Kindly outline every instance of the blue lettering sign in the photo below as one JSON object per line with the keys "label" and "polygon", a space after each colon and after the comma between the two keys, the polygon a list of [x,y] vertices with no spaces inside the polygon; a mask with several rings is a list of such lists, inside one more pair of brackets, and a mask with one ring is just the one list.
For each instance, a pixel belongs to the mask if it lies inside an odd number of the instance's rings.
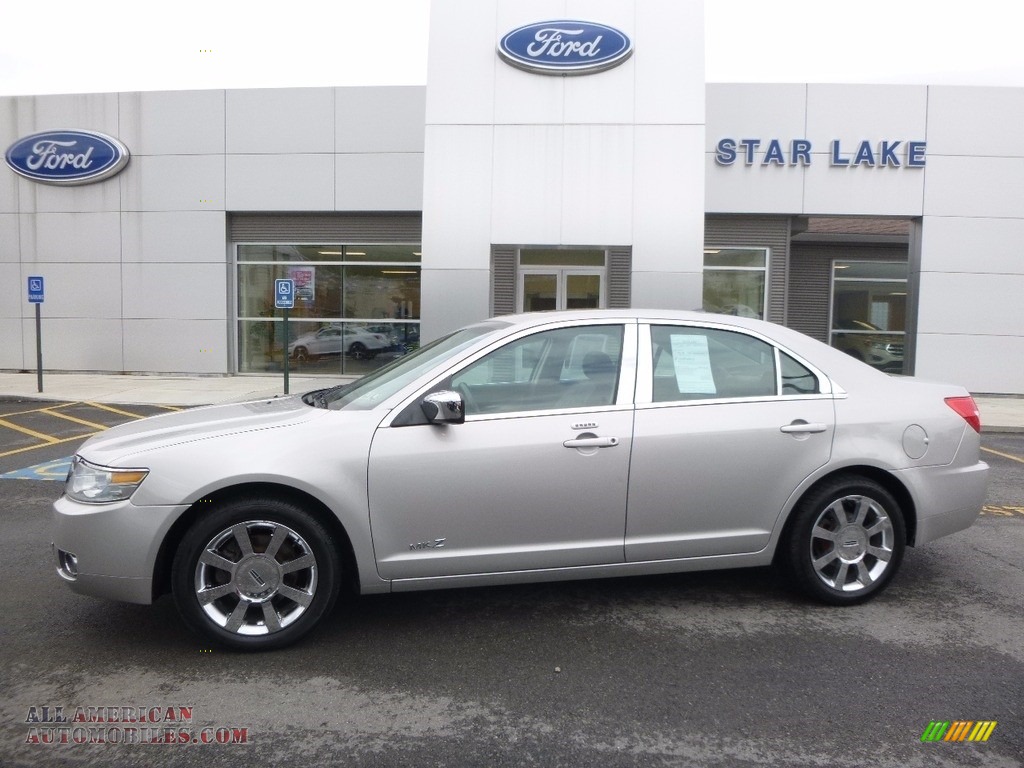
{"label": "blue lettering sign", "polygon": [[737,157],[736,144],[734,140],[726,138],[719,141],[716,148],[716,162],[721,165],[730,165],[734,163]]}
{"label": "blue lettering sign", "polygon": [[926,142],[917,141],[907,142],[907,165],[911,167],[925,167],[925,158]]}
{"label": "blue lettering sign", "polygon": [[767,165],[771,164],[780,165],[785,165],[785,159],[781,144],[778,139],[772,139],[769,143],[761,165]]}
{"label": "blue lettering sign", "polygon": [[811,165],[811,142],[805,139],[793,140],[791,146],[791,155],[790,164],[795,165],[799,164],[803,166]]}
{"label": "blue lettering sign", "polygon": [[602,24],[573,20],[557,20],[526,25],[513,30],[502,37],[498,44],[498,54],[507,64],[533,73],[561,75],[570,74],[591,74],[609,69],[620,64],[632,55],[633,47],[630,38],[619,30]]}

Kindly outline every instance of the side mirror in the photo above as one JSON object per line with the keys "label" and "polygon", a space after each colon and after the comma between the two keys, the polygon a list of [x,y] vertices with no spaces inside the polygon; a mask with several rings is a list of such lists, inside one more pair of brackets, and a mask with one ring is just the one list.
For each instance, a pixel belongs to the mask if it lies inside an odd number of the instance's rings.
{"label": "side mirror", "polygon": [[458,392],[446,390],[432,393],[426,396],[421,403],[421,407],[428,421],[433,424],[462,424],[465,420],[465,412],[463,398]]}

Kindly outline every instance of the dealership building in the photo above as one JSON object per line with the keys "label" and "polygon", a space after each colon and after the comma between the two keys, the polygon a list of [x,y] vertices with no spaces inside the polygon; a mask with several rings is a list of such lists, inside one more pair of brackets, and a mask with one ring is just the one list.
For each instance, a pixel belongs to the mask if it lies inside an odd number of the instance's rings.
{"label": "dealership building", "polygon": [[[0,170],[0,370],[34,370],[38,306],[46,370],[240,375],[280,370],[287,354],[295,371],[357,375],[463,324],[511,312],[580,307],[697,309],[761,317],[799,330],[886,370],[961,383],[975,393],[1024,393],[1024,323],[1018,302],[1024,293],[1024,89],[917,85],[707,84],[704,77],[703,3],[698,1],[432,0],[427,86],[210,90],[1,97],[0,140],[8,161]],[[279,309],[279,280],[292,280],[291,310]]]}

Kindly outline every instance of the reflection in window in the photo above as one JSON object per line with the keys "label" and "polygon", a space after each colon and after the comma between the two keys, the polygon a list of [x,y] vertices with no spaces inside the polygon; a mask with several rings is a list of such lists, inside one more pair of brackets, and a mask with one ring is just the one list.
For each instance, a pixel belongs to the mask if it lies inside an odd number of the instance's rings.
{"label": "reflection in window", "polygon": [[765,291],[768,255],[767,249],[708,248],[704,252],[703,291],[703,309],[709,312],[764,319],[766,295]]}
{"label": "reflection in window", "polygon": [[653,402],[667,402],[698,399],[773,396],[777,393],[774,347],[760,340],[740,333],[715,329],[675,326],[655,326],[651,328],[653,364]]}
{"label": "reflection in window", "polygon": [[904,350],[906,319],[908,264],[902,261],[860,261],[838,260],[833,263],[833,288],[831,345],[872,366],[887,372],[902,373],[904,369]]}
{"label": "reflection in window", "polygon": [[623,331],[622,325],[573,327],[542,332],[509,343],[467,367],[452,378],[451,387],[463,395],[467,416],[553,409],[608,406],[614,403],[621,360]]}
{"label": "reflection in window", "polygon": [[[304,373],[347,374],[362,375],[419,346],[420,286],[420,248],[418,244],[366,245],[237,245],[238,371],[243,372],[279,371],[287,353],[296,371]],[[274,309],[274,281],[283,278],[295,281],[295,307],[289,311],[288,340],[284,338],[283,310]]]}

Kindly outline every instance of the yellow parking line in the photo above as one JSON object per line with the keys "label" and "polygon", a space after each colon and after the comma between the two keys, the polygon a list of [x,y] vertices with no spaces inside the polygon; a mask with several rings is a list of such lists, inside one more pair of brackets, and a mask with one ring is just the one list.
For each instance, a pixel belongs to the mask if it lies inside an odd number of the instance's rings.
{"label": "yellow parking line", "polygon": [[981,450],[1001,457],[1009,460],[1024,464],[1024,458],[1004,453],[988,448],[982,447]]}
{"label": "yellow parking line", "polygon": [[86,434],[62,439],[52,439],[44,445],[38,445],[28,446],[4,452],[0,452],[0,458],[9,456],[59,444],[70,442],[79,441],[91,436],[91,434]]}
{"label": "yellow parking line", "polygon": [[36,408],[24,411],[3,414],[8,417],[32,414],[37,413],[48,408],[54,408],[65,407],[76,403],[71,402],[64,403],[45,406],[45,408]]}
{"label": "yellow parking line", "polygon": [[0,419],[0,426],[9,428],[50,444],[61,442],[61,440],[57,438],[37,432],[10,422],[4,419]]}
{"label": "yellow parking line", "polygon": [[99,424],[81,419],[67,414],[61,413],[52,408],[40,409],[40,412],[82,425],[87,426],[100,431],[108,429],[106,425]]}
{"label": "yellow parking line", "polygon": [[[145,416],[127,411],[104,404],[91,402],[85,402],[84,404],[88,406],[131,417],[137,419],[145,418]],[[157,405],[153,407],[157,407],[173,411],[183,410],[177,406],[161,405]]]}

